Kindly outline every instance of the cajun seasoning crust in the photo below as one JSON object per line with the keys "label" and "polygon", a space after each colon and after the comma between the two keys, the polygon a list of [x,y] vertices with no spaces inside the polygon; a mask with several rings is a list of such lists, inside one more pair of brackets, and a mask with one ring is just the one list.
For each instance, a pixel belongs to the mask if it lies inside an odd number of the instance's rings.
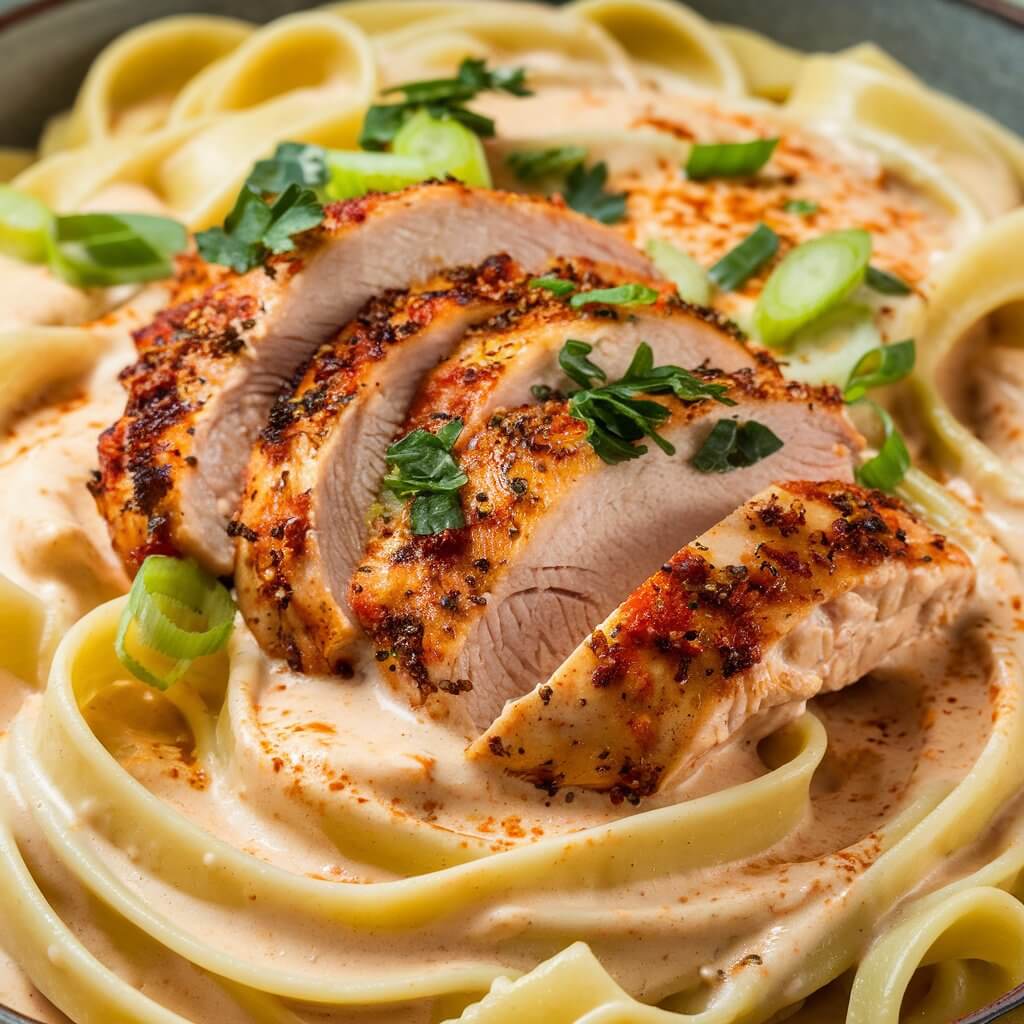
{"label": "cajun seasoning crust", "polygon": [[[713,537],[719,527],[679,552],[641,586],[588,639],[550,683],[512,705],[470,750],[476,758],[499,747],[506,752],[505,767],[545,788],[571,784],[608,790],[614,799],[638,800],[654,791],[704,717],[721,708],[751,707],[751,694],[738,703],[736,693],[744,674],[755,668],[812,607],[840,597],[887,567],[953,579],[954,596],[963,597],[970,581],[970,562],[961,550],[927,528],[893,497],[847,484],[799,482],[780,485],[731,516],[733,530],[753,537],[734,564],[716,562]],[[567,727],[562,748],[571,751],[565,758],[550,757],[536,725],[546,717]],[[604,720],[583,723],[581,704]],[[805,699],[813,694],[795,692],[789,699]]]}
{"label": "cajun seasoning crust", "polygon": [[[109,524],[113,546],[132,575],[149,553],[183,554],[174,539],[182,515],[176,496],[177,476],[194,465],[193,444],[195,414],[224,381],[246,347],[245,332],[253,326],[260,309],[259,296],[239,287],[238,276],[226,274],[195,297],[161,311],[151,323],[134,334],[139,359],[119,375],[128,396],[123,416],[99,436],[99,471],[90,489]],[[202,265],[193,259],[179,266],[179,289],[187,293],[203,275]],[[289,273],[290,261],[276,260],[279,275]]]}
{"label": "cajun seasoning crust", "polygon": [[[456,351],[425,378],[408,413],[404,432],[427,427],[439,417],[459,418],[472,427],[476,410],[489,407],[489,399],[505,371],[535,342],[539,333],[549,330],[558,331],[559,344],[595,325],[618,323],[635,316],[639,308],[645,318],[669,317],[683,313],[696,317],[740,343],[746,338],[736,325],[710,310],[681,301],[670,284],[650,280],[642,282],[659,291],[659,298],[651,305],[634,308],[595,303],[574,310],[565,299],[556,298],[541,288],[525,289],[521,298],[498,315],[468,331]],[[639,277],[608,266],[582,260],[554,262],[545,274],[572,281],[582,291],[612,287],[620,283],[641,281]],[[552,352],[552,364],[558,352]]]}
{"label": "cajun seasoning crust", "polygon": [[[388,673],[400,673],[415,684],[421,699],[460,682],[437,675],[487,603],[487,592],[492,591],[531,534],[577,482],[603,465],[586,439],[587,425],[570,415],[566,401],[553,400],[496,414],[485,428],[459,441],[455,453],[470,482],[460,491],[466,527],[435,536],[417,537],[411,533],[406,506],[373,521],[365,558],[352,579],[350,607],[377,647],[379,661]],[[697,370],[705,380],[727,384],[734,400],[795,401],[838,409],[842,404],[838,392],[785,381],[775,373],[748,369],[729,375]],[[706,417],[713,408],[728,414],[729,408],[706,400],[687,404],[670,397],[654,397],[672,411],[663,431]]]}

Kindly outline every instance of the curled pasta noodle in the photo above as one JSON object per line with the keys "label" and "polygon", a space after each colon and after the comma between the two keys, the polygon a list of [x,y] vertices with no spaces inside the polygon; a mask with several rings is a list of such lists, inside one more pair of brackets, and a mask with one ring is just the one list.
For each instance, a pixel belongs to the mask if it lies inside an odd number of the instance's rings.
{"label": "curled pasta noodle", "polygon": [[818,56],[807,58],[786,104],[787,111],[814,122],[867,128],[903,141],[938,160],[952,178],[991,216],[1005,211],[1020,203],[1021,184],[993,144],[975,124],[952,110],[945,100],[914,82],[853,60]]}
{"label": "curled pasta noodle", "polygon": [[577,0],[568,7],[570,11],[600,26],[616,40],[644,74],[651,74],[659,83],[687,83],[728,95],[740,95],[743,90],[743,76],[729,49],[708,24],[687,9],[666,0]]}
{"label": "curled pasta noodle", "polygon": [[102,142],[113,136],[138,134],[161,127],[165,122],[174,98],[191,79],[235,49],[252,31],[248,25],[235,19],[199,16],[182,16],[139,27],[116,39],[91,66],[68,118],[59,131],[59,149]]}
{"label": "curled pasta noodle", "polygon": [[46,619],[45,607],[40,600],[0,573],[0,668],[33,685],[40,683],[40,666]]}
{"label": "curled pasta noodle", "polygon": [[964,888],[953,894],[940,893],[923,908],[889,930],[868,952],[858,969],[852,989],[847,1024],[899,1024],[905,996],[915,971],[928,966],[937,973],[928,992],[911,1008],[915,1019],[930,1024],[941,1024],[979,1008],[1024,981],[1024,906],[1009,893],[992,887]]}
{"label": "curled pasta noodle", "polygon": [[746,90],[753,95],[775,101],[782,101],[788,96],[799,75],[805,55],[750,29],[730,24],[717,25],[717,33],[728,47],[743,76]]}
{"label": "curled pasta noodle", "polygon": [[469,11],[416,20],[407,26],[373,37],[382,68],[402,68],[397,80],[433,73],[450,66],[468,37],[475,42],[471,55],[503,63],[526,62],[536,84],[591,82],[635,87],[636,78],[625,52],[614,39],[592,22],[531,4],[508,3],[496,6],[480,5]]}

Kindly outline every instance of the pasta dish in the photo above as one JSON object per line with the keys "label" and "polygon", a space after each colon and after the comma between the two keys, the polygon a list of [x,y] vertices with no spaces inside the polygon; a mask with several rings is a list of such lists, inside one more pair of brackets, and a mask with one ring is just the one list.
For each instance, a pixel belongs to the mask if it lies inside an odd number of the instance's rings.
{"label": "pasta dish", "polygon": [[91,65],[72,108],[47,124],[37,152],[0,152],[0,764],[0,1003],[41,1022],[172,1024],[646,1024],[953,1022],[1024,982],[1024,410],[1024,142],[979,112],[935,91],[870,43],[831,55],[798,53],[742,28],[713,25],[669,0],[580,0],[560,8],[510,1],[352,0],[257,24],[200,14],[153,21],[114,40]]}

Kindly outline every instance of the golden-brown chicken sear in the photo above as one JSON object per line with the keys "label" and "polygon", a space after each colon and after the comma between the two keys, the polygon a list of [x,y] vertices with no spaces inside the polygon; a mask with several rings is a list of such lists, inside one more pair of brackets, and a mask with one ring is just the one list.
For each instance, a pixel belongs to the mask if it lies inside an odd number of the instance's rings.
{"label": "golden-brown chicken sear", "polygon": [[875,668],[893,651],[954,620],[972,586],[973,569],[965,553],[918,521],[896,499],[845,482],[791,483],[770,487],[667,561],[580,644],[558,671],[527,695],[511,704],[468,751],[472,758],[492,760],[545,787],[578,786],[611,791],[613,798],[636,800],[654,791],[673,770],[683,770],[758,714],[845,687]]}
{"label": "golden-brown chicken sear", "polygon": [[[471,731],[487,726],[508,699],[520,696],[548,677],[588,632],[652,570],[679,548],[777,478],[849,479],[852,452],[862,441],[846,419],[836,392],[783,382],[773,370],[743,370],[731,375],[702,373],[703,383],[725,385],[732,407],[708,399],[692,402],[659,396],[669,415],[660,432],[676,449],[672,457],[656,449],[618,465],[602,462],[587,439],[587,425],[570,414],[567,402],[554,401],[497,414],[485,428],[460,440],[453,453],[470,480],[460,491],[466,526],[430,536],[413,535],[408,506],[375,521],[366,555],[352,579],[350,604],[377,647],[377,656],[388,677],[407,682],[412,699]],[[701,472],[692,461],[722,419],[762,424],[784,442],[779,450],[731,472]]]}
{"label": "golden-brown chicken sear", "polygon": [[[497,316],[468,332],[456,350],[426,377],[413,402],[403,433],[428,425],[445,416],[461,418],[467,433],[484,424],[494,409],[515,407],[535,400],[535,396],[564,389],[567,382],[557,358],[567,338],[592,345],[591,359],[603,369],[611,380],[623,376],[640,342],[649,344],[658,365],[702,366],[728,372],[760,364],[774,369],[772,358],[749,349],[737,327],[709,309],[689,305],[678,298],[673,287],[662,285],[657,300],[649,305],[618,305],[596,302],[574,308],[566,301],[549,301]],[[583,293],[605,287],[594,273],[572,277]],[[555,266],[551,273],[566,278]]]}
{"label": "golden-brown chicken sear", "polygon": [[[419,381],[473,324],[497,316],[505,326],[562,305],[543,289],[530,286],[532,275],[501,254],[476,267],[457,268],[404,292],[390,292],[371,300],[337,336],[318,350],[295,386],[280,393],[251,456],[238,512],[228,531],[239,539],[235,578],[242,614],[265,650],[288,661],[297,671],[346,672],[348,648],[357,631],[347,613],[347,585],[365,546],[368,511],[379,495],[387,447],[396,436]],[[557,261],[546,270],[564,280],[601,287],[636,278],[628,272],[586,261]]]}
{"label": "golden-brown chicken sear", "polygon": [[235,548],[225,529],[237,503],[250,447],[264,425],[275,396],[305,360],[375,295],[412,286],[451,266],[476,265],[496,253],[505,252],[528,270],[539,270],[556,256],[581,256],[618,264],[642,277],[655,275],[647,259],[611,229],[553,203],[491,190],[474,190],[451,182],[425,184],[394,193],[371,195],[329,206],[322,226],[298,236],[296,250],[273,257],[245,275],[211,270],[210,288],[164,311],[136,337],[140,360],[121,377],[128,394],[124,416],[100,438],[100,471],[93,488],[101,513],[107,518],[115,548],[131,572],[150,551],[165,551],[192,556],[218,575],[232,571]]}

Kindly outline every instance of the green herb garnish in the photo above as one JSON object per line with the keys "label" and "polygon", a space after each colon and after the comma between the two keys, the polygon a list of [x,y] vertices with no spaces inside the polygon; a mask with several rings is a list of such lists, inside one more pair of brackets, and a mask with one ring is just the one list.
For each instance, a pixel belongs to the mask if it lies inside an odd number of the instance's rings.
{"label": "green herb garnish", "polygon": [[913,370],[916,356],[915,342],[912,338],[879,347],[866,352],[856,363],[850,375],[843,394],[844,400],[848,403],[856,402],[864,397],[868,390],[892,384],[904,378]]}
{"label": "green herb garnish", "polygon": [[255,163],[246,183],[257,191],[276,195],[283,192],[292,184],[310,188],[322,187],[328,180],[325,148],[316,145],[293,142],[282,142],[277,147],[273,156]]}
{"label": "green herb garnish", "polygon": [[869,287],[878,292],[889,295],[906,295],[912,293],[912,287],[899,276],[872,266],[868,266],[864,280]]}
{"label": "green herb garnish", "polygon": [[782,448],[784,442],[766,426],[754,420],[742,422],[730,419],[720,419],[713,427],[701,447],[691,460],[691,464],[701,473],[723,473],[751,466]]}
{"label": "green herb garnish", "polygon": [[183,225],[168,218],[144,214],[116,213],[95,213],[56,215],[41,200],[6,185],[0,185],[0,252],[20,261],[47,264],[54,273],[76,287],[97,287],[139,282],[168,277],[173,273],[173,256],[187,247],[187,233]]}
{"label": "green herb garnish", "polygon": [[543,277],[532,278],[529,282],[530,288],[538,288],[546,290],[557,296],[561,297],[570,294],[576,290],[576,284],[572,281],[554,276],[545,276]]}
{"label": "green herb garnish", "polygon": [[793,199],[786,202],[783,207],[784,212],[802,216],[812,214],[818,211],[819,205],[816,201],[801,199]]}
{"label": "green herb garnish", "polygon": [[771,259],[777,251],[779,246],[778,234],[761,222],[745,239],[727,253],[708,270],[708,277],[723,291],[732,291],[739,287]]}
{"label": "green herb garnish", "polygon": [[884,439],[877,455],[868,460],[858,467],[855,474],[857,482],[864,486],[892,492],[905,476],[911,464],[911,459],[903,437],[896,428],[891,415],[882,407],[871,401],[863,400],[865,404],[870,405],[874,410],[882,423]]}
{"label": "green herb garnish", "polygon": [[751,175],[757,172],[770,158],[779,141],[777,138],[759,139],[738,143],[695,144],[692,148],[684,170],[690,180],[701,180],[713,177],[734,177]]}
{"label": "green herb garnish", "polygon": [[420,110],[426,110],[436,119],[452,118],[480,136],[489,137],[494,135],[494,124],[491,119],[467,109],[463,104],[485,91],[498,91],[517,96],[527,96],[531,94],[525,83],[525,69],[488,69],[484,60],[466,57],[461,63],[455,77],[407,83],[384,90],[384,95],[401,93],[403,97],[399,103],[372,105],[367,112],[359,140],[362,149],[385,149],[409,117]]}
{"label": "green herb garnish", "polygon": [[612,305],[650,305],[657,301],[660,293],[655,289],[640,283],[628,283],[619,286],[603,289],[596,289],[575,294],[569,301],[570,306],[575,309],[591,303],[600,303]]}
{"label": "green herb garnish", "polygon": [[410,514],[412,534],[420,536],[437,534],[449,529],[458,529],[465,525],[458,492],[469,480],[450,453],[463,428],[462,419],[454,419],[444,424],[436,433],[421,429],[414,430],[390,446],[386,452],[386,461],[390,471],[383,479],[383,487],[400,498],[413,498]]}
{"label": "green herb garnish", "polygon": [[670,409],[661,404],[636,398],[640,394],[673,394],[682,401],[693,402],[710,399],[725,405],[736,404],[726,396],[728,385],[704,382],[687,371],[672,365],[654,366],[652,350],[648,344],[640,343],[623,377],[615,383],[594,385],[607,380],[606,372],[588,358],[593,346],[581,341],[568,339],[559,355],[559,363],[564,373],[582,389],[569,395],[569,413],[587,425],[586,439],[604,462],[615,464],[641,456],[648,451],[647,446],[635,444],[646,435],[666,454],[674,455],[675,447],[657,433],[657,427],[671,416]]}
{"label": "green herb garnish", "polygon": [[261,192],[246,184],[222,227],[209,229],[195,234],[200,254],[210,262],[226,265],[241,273],[260,265],[271,254],[294,250],[294,236],[318,225],[323,221],[324,211],[314,192],[297,184],[290,184],[272,204],[265,201]]}
{"label": "green herb garnish", "polygon": [[510,153],[505,161],[517,178],[525,183],[535,182],[554,177],[564,177],[585,161],[588,152],[584,147],[568,145],[540,150],[523,150]]}
{"label": "green herb garnish", "polygon": [[622,221],[626,214],[626,193],[614,193],[604,190],[608,174],[607,165],[603,161],[594,165],[588,170],[580,163],[569,173],[563,194],[566,202],[572,209],[606,224],[613,224]]}

